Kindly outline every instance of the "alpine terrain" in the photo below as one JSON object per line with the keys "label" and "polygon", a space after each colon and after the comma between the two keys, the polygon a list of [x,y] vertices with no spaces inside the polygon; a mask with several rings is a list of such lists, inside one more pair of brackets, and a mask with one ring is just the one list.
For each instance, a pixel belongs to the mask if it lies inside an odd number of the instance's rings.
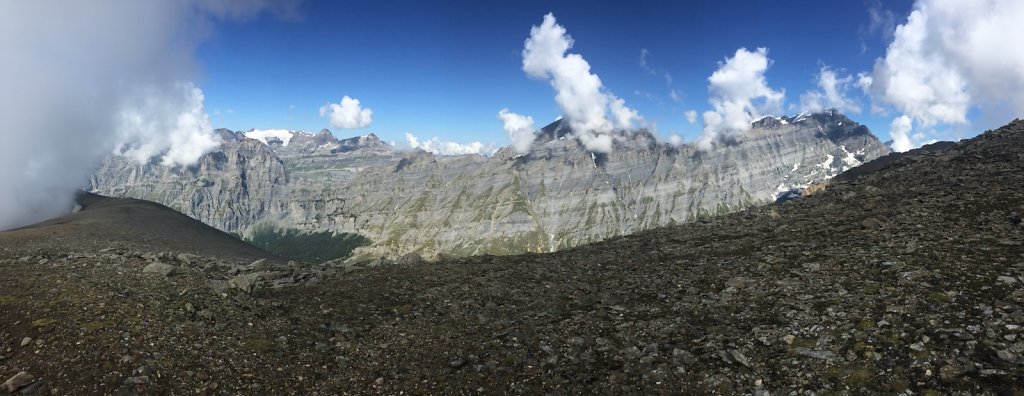
{"label": "alpine terrain", "polygon": [[368,238],[372,245],[358,249],[358,257],[396,257],[413,252],[429,258],[443,253],[458,256],[551,252],[613,237],[727,213],[798,194],[802,189],[890,152],[867,128],[834,111],[788,117],[765,117],[752,123],[752,131],[707,151],[664,143],[644,129],[620,133],[610,154],[588,152],[573,136],[566,122],[558,121],[539,130],[529,154],[518,155],[508,146],[487,157],[477,155],[439,156],[421,150],[401,151],[371,135],[339,140],[326,130],[316,134],[286,131],[220,132],[223,142],[219,150],[204,156],[196,166],[170,168],[154,162],[143,165],[116,155],[108,158],[90,178],[93,193],[157,201],[221,230],[247,237],[260,227],[305,232],[354,233]]}
{"label": "alpine terrain", "polygon": [[[1024,121],[1018,121],[957,144],[939,144],[881,159],[844,173],[813,194],[776,204],[756,205],[735,213],[621,236],[552,253],[454,258],[427,263],[411,255],[397,264],[368,267],[287,263],[157,204],[82,194],[79,212],[33,226],[0,233],[0,373],[3,391],[25,394],[134,394],[138,393],[265,394],[439,393],[606,394],[1013,394],[1024,380],[1024,159]],[[241,139],[194,171],[216,176],[215,167],[260,158],[242,153],[265,153],[268,160],[279,158],[259,142]],[[492,162],[477,157],[408,163],[408,169],[450,169],[457,164]],[[577,166],[615,174],[613,155],[605,163],[584,162]],[[300,178],[281,172],[278,186],[293,188]],[[216,190],[181,182],[181,188],[213,194]],[[717,153],[722,162],[740,152],[729,148]],[[527,169],[547,151],[521,163]]]}

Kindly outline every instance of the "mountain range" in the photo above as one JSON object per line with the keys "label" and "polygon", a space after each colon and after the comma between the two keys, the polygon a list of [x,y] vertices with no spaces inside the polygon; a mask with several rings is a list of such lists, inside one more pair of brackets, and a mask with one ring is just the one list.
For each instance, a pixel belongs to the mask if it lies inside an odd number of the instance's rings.
{"label": "mountain range", "polygon": [[[140,200],[80,195],[80,212],[0,234],[0,378],[0,391],[23,394],[139,394],[162,393],[346,394],[384,393],[667,394],[682,392],[705,394],[998,394],[1019,392],[1024,374],[1024,190],[1024,121],[956,143],[940,143],[870,161],[817,185],[815,194],[553,252],[503,256],[450,257],[427,263],[418,259],[349,263],[299,263],[268,254],[164,206]],[[234,146],[267,149],[266,143],[244,138]],[[298,181],[296,173],[285,173],[288,186]],[[236,153],[223,153],[227,162],[240,160]]]}
{"label": "mountain range", "polygon": [[429,258],[441,254],[460,256],[552,251],[673,224],[683,223],[793,196],[803,189],[826,180],[846,170],[891,152],[864,126],[835,111],[793,116],[768,116],[752,122],[750,131],[710,150],[668,144],[646,129],[619,132],[612,153],[592,153],[576,140],[567,123],[560,120],[538,130],[530,152],[522,156],[506,146],[489,157],[481,155],[441,156],[418,149],[401,149],[383,142],[373,134],[338,140],[328,129],[315,134],[280,130],[240,132],[217,130],[224,143],[193,166],[172,168],[155,163],[140,164],[114,155],[104,161],[90,179],[91,191],[104,195],[145,199],[161,203],[224,231],[244,236],[261,226],[285,230],[362,234],[373,243],[357,250],[357,257],[397,257],[413,251]]}

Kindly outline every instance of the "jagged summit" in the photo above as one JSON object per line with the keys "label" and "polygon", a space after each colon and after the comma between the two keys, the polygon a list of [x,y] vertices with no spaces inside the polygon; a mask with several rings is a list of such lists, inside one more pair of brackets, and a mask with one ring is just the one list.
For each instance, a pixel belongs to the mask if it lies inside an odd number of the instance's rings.
{"label": "jagged summit", "polygon": [[359,233],[374,242],[358,252],[375,256],[398,256],[415,251],[427,256],[442,254],[470,255],[552,251],[670,224],[686,222],[775,200],[782,194],[795,193],[890,151],[864,128],[836,113],[779,118],[787,123],[779,128],[756,127],[736,142],[704,153],[691,146],[676,147],[660,141],[646,130],[620,131],[612,153],[591,153],[571,135],[566,121],[556,121],[540,129],[539,136],[528,156],[520,156],[507,147],[493,156],[441,156],[423,151],[400,151],[387,146],[373,135],[337,140],[326,134],[288,133],[288,144],[269,145],[250,140],[227,142],[193,173],[154,166],[143,167],[112,158],[93,176],[93,188],[101,193],[150,198],[177,208],[223,230],[245,234],[261,221],[304,231]]}
{"label": "jagged summit", "polygon": [[335,152],[346,152],[361,149],[387,150],[390,146],[375,135],[376,134],[370,133],[370,134],[344,139],[338,141],[338,148]]}
{"label": "jagged summit", "polygon": [[[731,139],[731,144],[735,144],[737,139],[750,139],[764,133],[793,131],[805,128],[820,130],[826,138],[841,145],[853,139],[859,138],[876,139],[868,128],[852,120],[842,113],[834,109],[827,109],[817,112],[806,112],[791,116],[784,115],[780,116],[770,115],[764,116],[751,122],[751,130]],[[534,143],[535,147],[555,141],[573,137],[573,130],[569,123],[563,118],[559,119],[535,131],[536,137]],[[628,141],[627,147],[637,147],[636,142],[641,141],[640,147],[652,147],[656,145],[669,145],[669,143],[660,141],[654,134],[643,128],[616,132],[616,147]]]}
{"label": "jagged summit", "polygon": [[[317,133],[285,130],[251,130],[241,135],[264,143],[276,151],[285,154],[292,152],[334,154],[362,150],[379,152],[391,151],[391,147],[372,133],[345,139],[339,139],[328,129],[323,129]],[[232,132],[226,129],[217,129],[225,140],[233,141],[238,139],[238,132]]]}

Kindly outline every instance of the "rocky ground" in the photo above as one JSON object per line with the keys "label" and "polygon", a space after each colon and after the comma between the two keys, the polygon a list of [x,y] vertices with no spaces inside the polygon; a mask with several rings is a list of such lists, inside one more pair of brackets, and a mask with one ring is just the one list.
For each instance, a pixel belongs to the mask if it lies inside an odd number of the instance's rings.
{"label": "rocky ground", "polygon": [[18,239],[16,233],[0,233],[0,381],[11,379],[2,389],[35,394],[186,393],[300,394],[427,393],[466,394],[522,393],[915,394],[1020,394],[1024,383],[1024,122],[1020,121],[944,150],[908,154],[873,172],[833,183],[813,196],[691,224],[645,232],[553,254],[453,259],[427,264],[408,256],[401,264],[354,267],[286,265],[269,261],[245,265],[224,258],[152,253],[147,244],[128,241],[63,246],[50,238]]}

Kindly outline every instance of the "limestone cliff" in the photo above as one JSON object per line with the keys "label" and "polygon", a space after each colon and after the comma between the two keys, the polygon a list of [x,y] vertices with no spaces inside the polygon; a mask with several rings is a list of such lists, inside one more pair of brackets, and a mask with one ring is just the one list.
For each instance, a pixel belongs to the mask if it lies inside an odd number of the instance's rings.
{"label": "limestone cliff", "polygon": [[610,155],[587,152],[559,121],[542,129],[529,154],[517,155],[507,148],[491,156],[437,156],[421,151],[402,153],[371,135],[339,140],[325,130],[317,134],[294,132],[286,142],[272,137],[260,141],[224,131],[225,140],[220,150],[205,156],[199,166],[173,169],[154,164],[139,165],[121,158],[109,158],[93,176],[93,191],[108,195],[137,197],[161,202],[220,229],[244,234],[259,221],[309,231],[355,232],[370,238],[374,244],[359,251],[364,256],[396,256],[413,251],[429,256],[441,253],[464,255],[554,251],[615,236],[727,212],[770,201],[888,153],[889,149],[865,128],[836,111],[792,117],[766,117],[753,123],[750,131],[729,144],[705,152],[686,145],[678,147],[663,143],[644,130],[620,134]]}

